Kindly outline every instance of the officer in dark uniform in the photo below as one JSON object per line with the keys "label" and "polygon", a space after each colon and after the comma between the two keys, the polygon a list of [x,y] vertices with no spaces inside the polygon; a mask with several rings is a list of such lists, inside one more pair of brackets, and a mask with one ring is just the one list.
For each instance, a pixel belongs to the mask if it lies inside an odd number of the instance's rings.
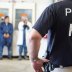
{"label": "officer in dark uniform", "polygon": [[[30,48],[29,53],[32,64],[35,71],[36,72],[42,72],[43,61],[39,59],[38,58],[38,53],[40,46],[40,41],[43,36],[48,33],[48,30],[51,30],[51,34],[54,41],[53,44],[52,49],[48,56],[50,57],[47,57],[49,61],[49,65],[52,66],[52,70],[54,70],[50,72],[72,72],[72,35],[71,37],[72,33],[72,0],[63,0],[65,1],[61,1],[53,4],[46,8],[40,17],[37,21],[33,28],[33,29],[30,35],[31,35],[30,38]],[[45,63],[48,60],[44,60]]]}
{"label": "officer in dark uniform", "polygon": [[9,24],[9,18],[10,17],[6,16],[5,15],[4,22],[3,21],[0,25],[0,59],[2,59],[3,55],[2,57],[4,45],[5,46],[9,47],[8,48],[8,58],[11,59],[12,55],[12,40],[13,30],[13,26],[10,22]]}

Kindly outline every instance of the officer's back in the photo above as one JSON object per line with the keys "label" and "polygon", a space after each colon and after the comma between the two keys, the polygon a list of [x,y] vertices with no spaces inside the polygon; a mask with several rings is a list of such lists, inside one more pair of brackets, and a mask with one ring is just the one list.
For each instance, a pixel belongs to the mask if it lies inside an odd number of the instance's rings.
{"label": "officer's back", "polygon": [[54,43],[50,58],[51,59],[53,64],[56,66],[60,65],[67,66],[72,66],[72,41],[71,37],[72,29],[72,1],[68,0],[70,1],[62,1],[57,3],[53,5],[54,11],[55,12],[54,15],[55,15],[54,24],[52,28],[52,31],[55,37],[55,38],[54,41],[55,39]]}

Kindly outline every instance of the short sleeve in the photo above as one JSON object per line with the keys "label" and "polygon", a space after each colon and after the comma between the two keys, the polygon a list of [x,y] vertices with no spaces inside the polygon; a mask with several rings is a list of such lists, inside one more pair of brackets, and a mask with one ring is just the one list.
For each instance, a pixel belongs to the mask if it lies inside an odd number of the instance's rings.
{"label": "short sleeve", "polygon": [[39,19],[37,21],[33,27],[34,29],[38,31],[41,35],[43,37],[46,33],[47,35],[48,29],[49,29],[53,26],[54,22],[54,6],[52,5],[48,7],[47,7],[41,15]]}

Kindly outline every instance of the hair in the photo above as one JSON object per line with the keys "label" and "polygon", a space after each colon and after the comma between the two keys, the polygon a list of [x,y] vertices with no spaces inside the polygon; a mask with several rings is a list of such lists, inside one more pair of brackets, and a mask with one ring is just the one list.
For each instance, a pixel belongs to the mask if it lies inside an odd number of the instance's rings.
{"label": "hair", "polygon": [[5,16],[5,18],[4,19],[10,18],[8,17],[10,16]]}

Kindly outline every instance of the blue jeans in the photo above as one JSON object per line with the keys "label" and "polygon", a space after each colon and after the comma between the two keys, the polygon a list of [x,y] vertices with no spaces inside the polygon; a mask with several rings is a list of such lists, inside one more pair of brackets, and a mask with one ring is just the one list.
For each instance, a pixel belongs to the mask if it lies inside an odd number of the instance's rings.
{"label": "blue jeans", "polygon": [[11,57],[12,55],[12,39],[11,38],[7,38],[7,39],[4,38],[0,40],[0,58],[4,57],[3,56],[2,53],[3,55],[3,50],[4,46],[7,46],[8,48],[8,57]]}
{"label": "blue jeans", "polygon": [[28,55],[27,54],[27,46],[25,46],[19,45],[19,56],[23,55],[22,54],[22,52],[24,52],[24,56]]}

